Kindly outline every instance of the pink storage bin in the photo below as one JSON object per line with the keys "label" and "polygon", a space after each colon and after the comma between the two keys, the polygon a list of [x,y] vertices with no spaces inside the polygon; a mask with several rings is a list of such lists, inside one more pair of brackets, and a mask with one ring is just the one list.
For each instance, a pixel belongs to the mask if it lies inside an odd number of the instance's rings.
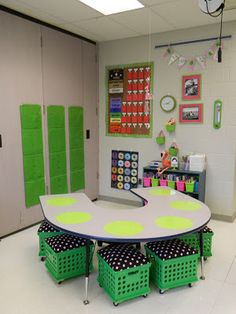
{"label": "pink storage bin", "polygon": [[165,179],[160,179],[160,186],[167,186],[167,182],[169,182]]}
{"label": "pink storage bin", "polygon": [[177,190],[182,192],[185,191],[185,181],[178,181],[176,182]]}
{"label": "pink storage bin", "polygon": [[143,186],[146,187],[150,187],[151,185],[151,178],[143,178]]}

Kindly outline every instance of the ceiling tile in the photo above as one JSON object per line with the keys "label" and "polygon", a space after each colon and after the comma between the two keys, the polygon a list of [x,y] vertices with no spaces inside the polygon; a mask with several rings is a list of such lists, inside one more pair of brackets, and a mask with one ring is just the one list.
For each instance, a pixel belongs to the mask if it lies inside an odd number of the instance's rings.
{"label": "ceiling tile", "polygon": [[97,34],[103,37],[105,42],[105,40],[110,40],[124,38],[136,36],[140,35],[138,33],[123,26],[110,19],[109,17],[100,17],[102,18],[92,19],[76,23],[72,23],[92,33]]}
{"label": "ceiling tile", "polygon": [[168,21],[178,29],[185,28],[193,27],[203,25],[217,23],[217,18],[213,18],[201,12],[198,6],[198,2],[195,0],[180,0],[176,2],[165,3],[151,7],[153,11],[157,13],[161,16]]}
{"label": "ceiling tile", "polygon": [[146,34],[154,33],[173,30],[174,29],[173,25],[172,25],[165,20],[150,9],[145,8],[147,9],[141,9],[130,12],[126,12],[118,14],[113,15],[109,18],[111,19],[122,25],[131,29],[143,35]]}
{"label": "ceiling tile", "polygon": [[147,6],[157,5],[158,4],[172,2],[176,2],[180,0],[139,0],[141,3]]}
{"label": "ceiling tile", "polygon": [[87,30],[84,29],[74,24],[70,23],[66,24],[62,24],[58,26],[66,30],[84,37],[95,41],[101,41],[105,39],[101,36],[100,36],[97,34],[92,33]]}
{"label": "ceiling tile", "polygon": [[96,17],[103,16],[102,14],[90,8],[79,1],[77,0],[68,0],[64,1],[52,0],[20,0],[22,3],[27,4],[43,11],[46,13],[62,19],[65,21],[70,22],[79,21],[85,19]]}

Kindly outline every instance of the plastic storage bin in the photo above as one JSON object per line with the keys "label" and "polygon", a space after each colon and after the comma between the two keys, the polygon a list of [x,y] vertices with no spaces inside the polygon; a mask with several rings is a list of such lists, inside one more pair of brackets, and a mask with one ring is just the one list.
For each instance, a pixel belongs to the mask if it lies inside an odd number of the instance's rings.
{"label": "plastic storage bin", "polygon": [[[151,242],[146,244],[145,247],[147,257],[152,261],[152,264],[150,273],[150,277],[155,286],[159,288],[159,292],[162,293],[166,290],[172,288],[180,286],[187,285],[191,286],[192,283],[198,281],[197,272],[199,254],[192,248],[186,244],[182,241],[175,239],[176,240],[159,241],[151,243]],[[177,249],[183,254],[182,256],[178,256]]]}
{"label": "plastic storage bin", "polygon": [[177,190],[183,192],[185,191],[185,181],[177,181],[176,184]]}
{"label": "plastic storage bin", "polygon": [[151,185],[151,178],[146,177],[144,178],[143,179],[143,186],[146,187],[150,187]]}
{"label": "plastic storage bin", "polygon": [[168,181],[165,179],[160,179],[160,186],[167,186]]}
{"label": "plastic storage bin", "polygon": [[[86,240],[82,238],[77,237],[66,234],[62,235],[58,235],[54,237],[48,238],[45,241],[46,260],[45,265],[47,269],[54,279],[58,282],[74,277],[85,274],[86,268]],[[90,271],[94,270],[93,269],[92,258],[94,249],[94,245],[91,240],[90,247]]]}
{"label": "plastic storage bin", "polygon": [[187,192],[191,193],[194,192],[194,182],[188,182],[190,183],[186,182],[185,186],[186,188],[186,192]]}
{"label": "plastic storage bin", "polygon": [[[124,301],[140,296],[146,296],[150,292],[149,283],[149,272],[151,264],[145,256],[139,251],[132,247],[125,245],[111,245],[97,252],[98,262],[98,272],[99,274],[97,279],[99,284],[106,292],[112,300],[115,306]],[[104,255],[105,253],[109,254],[110,251],[109,261]],[[132,256],[134,260],[132,265],[129,264],[133,261],[128,259]],[[142,261],[141,266],[138,262],[140,257]],[[120,262],[120,266],[116,265]],[[115,258],[117,262],[116,264]],[[137,265],[135,268],[135,264]]]}
{"label": "plastic storage bin", "polygon": [[159,185],[159,179],[157,178],[153,178],[152,177],[151,182],[152,187],[160,186]]}
{"label": "plastic storage bin", "polygon": [[175,181],[168,180],[168,187],[173,188],[171,189],[175,189],[176,183]]}

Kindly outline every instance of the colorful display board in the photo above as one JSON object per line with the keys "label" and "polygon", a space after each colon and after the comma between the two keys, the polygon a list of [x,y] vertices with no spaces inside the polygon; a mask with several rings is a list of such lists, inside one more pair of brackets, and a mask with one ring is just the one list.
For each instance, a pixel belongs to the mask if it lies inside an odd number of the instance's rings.
{"label": "colorful display board", "polygon": [[152,137],[152,103],[153,81],[153,62],[148,63],[116,66],[117,67],[107,67],[107,135],[120,136]]}
{"label": "colorful display board", "polygon": [[112,188],[116,188],[122,190],[129,190],[133,188],[137,188],[138,184],[138,167],[139,153],[137,152],[124,151],[112,150],[111,161],[111,186]]}

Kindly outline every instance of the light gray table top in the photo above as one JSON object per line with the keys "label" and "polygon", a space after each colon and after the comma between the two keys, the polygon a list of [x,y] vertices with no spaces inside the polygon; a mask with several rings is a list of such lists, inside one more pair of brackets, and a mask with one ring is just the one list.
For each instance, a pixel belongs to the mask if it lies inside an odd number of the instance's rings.
{"label": "light gray table top", "polygon": [[146,205],[144,206],[132,209],[124,209],[104,208],[96,205],[83,193],[77,193],[41,196],[40,201],[46,220],[60,229],[82,237],[104,241],[130,242],[147,241],[169,238],[198,230],[207,224],[210,219],[211,214],[209,208],[203,203],[189,196],[167,187],[157,187],[153,188],[141,188],[133,189],[132,192],[145,201]]}

